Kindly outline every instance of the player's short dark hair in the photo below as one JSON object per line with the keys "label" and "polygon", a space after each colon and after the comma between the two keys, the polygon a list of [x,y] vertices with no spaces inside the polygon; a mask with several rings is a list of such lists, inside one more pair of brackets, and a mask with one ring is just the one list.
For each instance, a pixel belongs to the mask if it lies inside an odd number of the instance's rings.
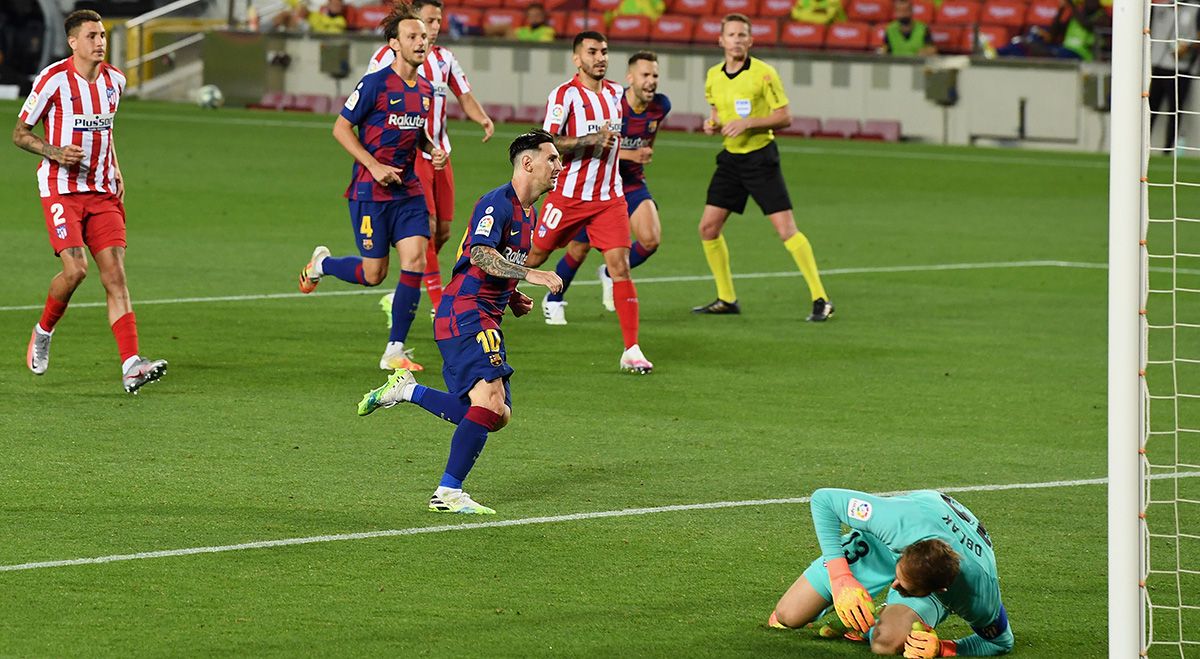
{"label": "player's short dark hair", "polygon": [[934,538],[913,543],[904,549],[899,560],[904,562],[906,575],[913,581],[914,587],[932,593],[948,588],[958,576],[960,568],[960,560],[958,554],[943,540]]}
{"label": "player's short dark hair", "polygon": [[518,156],[525,151],[539,149],[542,144],[547,143],[553,143],[555,137],[548,132],[540,128],[534,128],[516,137],[510,145],[509,150],[510,163],[514,164]]}
{"label": "player's short dark hair", "polygon": [[399,23],[405,20],[420,20],[412,5],[397,3],[390,14],[383,19],[380,24],[386,40],[394,39],[398,37],[398,27]]}
{"label": "player's short dark hair", "polygon": [[607,39],[601,32],[590,30],[579,32],[574,38],[572,50],[577,52],[584,40],[594,40],[603,43],[607,43]]}
{"label": "player's short dark hair", "polygon": [[444,8],[444,3],[440,0],[412,0],[411,6],[414,13],[418,12],[425,6],[433,6],[439,8]]}
{"label": "player's short dark hair", "polygon": [[731,13],[726,15],[722,18],[721,25],[721,29],[723,33],[725,25],[731,22],[742,22],[750,29],[752,25],[750,18],[744,14],[736,13]]}
{"label": "player's short dark hair", "polygon": [[71,12],[64,20],[64,27],[67,37],[73,36],[80,26],[86,22],[102,22],[102,17],[96,11],[84,9]]}
{"label": "player's short dark hair", "polygon": [[657,62],[657,57],[655,53],[651,51],[643,50],[635,53],[628,58],[628,66],[632,67],[636,62],[641,61]]}

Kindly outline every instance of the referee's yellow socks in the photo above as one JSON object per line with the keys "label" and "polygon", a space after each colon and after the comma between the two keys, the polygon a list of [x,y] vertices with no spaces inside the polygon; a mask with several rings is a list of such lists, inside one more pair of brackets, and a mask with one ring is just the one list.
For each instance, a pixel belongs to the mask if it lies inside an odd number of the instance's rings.
{"label": "referee's yellow socks", "polygon": [[810,242],[802,232],[798,232],[784,242],[784,246],[792,256],[808,285],[813,300],[820,298],[829,299],[823,286]]}
{"label": "referee's yellow socks", "polygon": [[735,302],[736,298],[730,264],[728,247],[722,234],[712,240],[701,240],[706,259],[711,270],[716,284],[718,298],[726,302]]}

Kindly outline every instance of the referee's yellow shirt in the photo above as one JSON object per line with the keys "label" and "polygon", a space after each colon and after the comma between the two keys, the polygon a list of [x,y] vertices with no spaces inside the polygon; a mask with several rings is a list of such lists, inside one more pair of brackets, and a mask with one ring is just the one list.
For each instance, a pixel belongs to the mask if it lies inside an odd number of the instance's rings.
{"label": "referee's yellow shirt", "polygon": [[[716,108],[720,122],[724,125],[738,118],[765,117],[775,110],[790,104],[777,71],[772,66],[757,58],[748,57],[746,65],[731,78],[724,71],[724,61],[710,68],[706,76],[705,93],[707,102]],[[774,139],[773,130],[764,128],[754,128],[745,131],[736,137],[724,139],[724,148],[731,153],[744,154],[766,147]]]}

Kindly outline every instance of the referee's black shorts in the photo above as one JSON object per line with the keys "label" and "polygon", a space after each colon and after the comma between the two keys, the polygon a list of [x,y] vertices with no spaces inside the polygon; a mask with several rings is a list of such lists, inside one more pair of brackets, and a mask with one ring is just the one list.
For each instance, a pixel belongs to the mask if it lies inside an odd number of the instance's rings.
{"label": "referee's black shorts", "polygon": [[707,191],[707,204],[739,214],[744,212],[748,196],[752,197],[765,215],[793,209],[782,173],[777,145],[773,141],[767,146],[746,154],[735,154],[723,149],[716,157],[716,168]]}

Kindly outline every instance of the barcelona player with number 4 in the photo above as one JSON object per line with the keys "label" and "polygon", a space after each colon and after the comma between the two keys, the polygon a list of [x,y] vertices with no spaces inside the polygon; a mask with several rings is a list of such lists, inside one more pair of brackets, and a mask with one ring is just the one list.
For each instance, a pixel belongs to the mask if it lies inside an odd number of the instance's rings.
{"label": "barcelona player with number 4", "polygon": [[428,505],[430,511],[472,514],[495,514],[494,510],[475,502],[463,489],[463,483],[482,450],[490,432],[501,430],[511,418],[510,377],[514,370],[508,365],[506,348],[500,326],[506,307],[519,317],[532,311],[533,300],[515,288],[521,279],[557,292],[563,284],[555,273],[524,267],[531,249],[536,215],[533,205],[555,185],[563,166],[551,133],[538,129],[519,135],[508,148],[513,171],[512,181],[484,195],[476,204],[450,284],[446,287],[434,321],[435,338],[444,360],[443,375],[448,391],[444,392],[417,384],[409,369],[397,370],[383,386],[366,394],[357,409],[364,416],[380,408],[408,401],[456,425],[444,474]]}
{"label": "barcelona player with number 4", "polygon": [[[946,656],[993,656],[1009,653],[1015,644],[1001,596],[992,539],[973,512],[947,495],[928,490],[884,498],[853,490],[822,488],[811,496],[811,513],[822,556],[813,562],[781,598],[768,623],[773,628],[798,628],[818,618],[831,604],[843,623],[869,639],[873,653],[919,658]],[[975,633],[959,640],[940,640],[934,629],[953,612],[963,619]],[[872,598],[890,586],[885,606],[876,621]],[[850,531],[842,535],[843,525]]]}
{"label": "barcelona player with number 4", "polygon": [[448,154],[434,143],[428,131],[428,118],[434,93],[429,82],[418,75],[418,69],[424,61],[428,42],[426,25],[404,5],[384,20],[384,32],[390,46],[399,54],[391,66],[364,77],[347,101],[334,125],[333,136],[354,159],[352,180],[346,192],[352,226],[361,256],[331,257],[328,247],[318,246],[300,276],[299,289],[306,294],[314,290],[322,277],[329,275],[355,285],[376,286],[387,277],[390,250],[394,244],[400,260],[401,272],[392,303],[392,320],[389,338],[379,368],[421,370],[404,345],[418,304],[430,230],[424,194],[415,166],[418,150],[428,153],[434,168],[444,167]]}

